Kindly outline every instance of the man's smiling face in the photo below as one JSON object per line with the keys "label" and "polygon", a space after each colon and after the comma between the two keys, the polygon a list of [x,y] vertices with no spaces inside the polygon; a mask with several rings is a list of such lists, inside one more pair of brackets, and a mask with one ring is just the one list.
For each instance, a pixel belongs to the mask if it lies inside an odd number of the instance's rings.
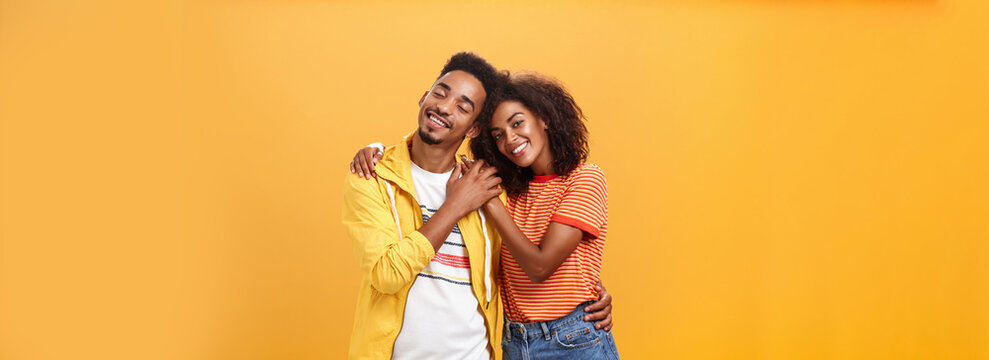
{"label": "man's smiling face", "polygon": [[473,123],[480,111],[486,96],[482,83],[475,77],[469,73],[455,69],[445,74],[438,79],[430,90],[419,101],[420,109],[417,134],[425,143],[434,145],[452,141],[459,142],[463,140],[465,136],[475,136],[477,131]]}

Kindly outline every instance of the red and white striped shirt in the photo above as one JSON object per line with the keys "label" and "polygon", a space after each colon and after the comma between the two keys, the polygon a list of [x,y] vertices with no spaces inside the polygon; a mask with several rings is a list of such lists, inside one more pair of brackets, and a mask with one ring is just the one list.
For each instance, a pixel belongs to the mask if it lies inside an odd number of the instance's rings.
{"label": "red and white striped shirt", "polygon": [[508,318],[514,322],[527,322],[552,320],[570,313],[581,303],[599,298],[594,286],[599,280],[602,261],[603,248],[607,232],[607,184],[603,173],[597,165],[583,164],[565,176],[551,175],[537,176],[529,183],[528,192],[508,198],[508,211],[521,231],[538,246],[551,221],[576,227],[583,231],[583,238],[576,248],[556,271],[544,282],[537,284],[532,283],[505,245],[502,246],[502,294]]}

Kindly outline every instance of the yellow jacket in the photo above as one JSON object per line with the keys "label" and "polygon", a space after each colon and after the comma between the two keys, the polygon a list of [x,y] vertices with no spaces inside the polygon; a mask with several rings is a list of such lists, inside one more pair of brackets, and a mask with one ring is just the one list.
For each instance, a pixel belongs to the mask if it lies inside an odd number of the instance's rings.
{"label": "yellow jacket", "polygon": [[[402,326],[406,301],[410,288],[417,275],[431,260],[435,254],[431,244],[417,229],[424,225],[411,178],[411,162],[409,148],[414,134],[409,134],[398,144],[385,149],[383,157],[375,166],[377,178],[365,179],[355,174],[347,174],[343,192],[343,224],[350,239],[363,276],[356,309],[349,353],[350,359],[390,359],[394,343]],[[481,307],[487,328],[490,350],[495,359],[501,359],[501,337],[504,318],[500,295],[499,273],[501,240],[492,224],[488,224],[477,210],[458,220],[470,263],[472,289]]]}

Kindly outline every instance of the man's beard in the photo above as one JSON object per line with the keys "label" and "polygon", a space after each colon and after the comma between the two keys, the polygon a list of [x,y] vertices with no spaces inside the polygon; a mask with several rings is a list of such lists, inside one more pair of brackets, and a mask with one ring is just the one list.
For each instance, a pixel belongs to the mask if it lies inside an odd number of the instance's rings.
{"label": "man's beard", "polygon": [[429,145],[435,145],[439,144],[443,141],[434,137],[433,137],[427,133],[420,127],[418,130],[418,134],[420,138],[424,142]]}

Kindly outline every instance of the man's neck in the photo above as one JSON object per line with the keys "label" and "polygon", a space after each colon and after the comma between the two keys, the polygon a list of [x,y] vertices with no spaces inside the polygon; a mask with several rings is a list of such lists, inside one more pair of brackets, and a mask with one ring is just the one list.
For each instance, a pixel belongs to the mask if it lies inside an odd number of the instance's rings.
{"label": "man's neck", "polygon": [[456,152],[459,147],[459,143],[454,146],[451,144],[443,144],[431,145],[427,144],[416,134],[413,139],[410,151],[411,161],[424,170],[434,173],[444,173],[452,170],[456,161],[455,158]]}

